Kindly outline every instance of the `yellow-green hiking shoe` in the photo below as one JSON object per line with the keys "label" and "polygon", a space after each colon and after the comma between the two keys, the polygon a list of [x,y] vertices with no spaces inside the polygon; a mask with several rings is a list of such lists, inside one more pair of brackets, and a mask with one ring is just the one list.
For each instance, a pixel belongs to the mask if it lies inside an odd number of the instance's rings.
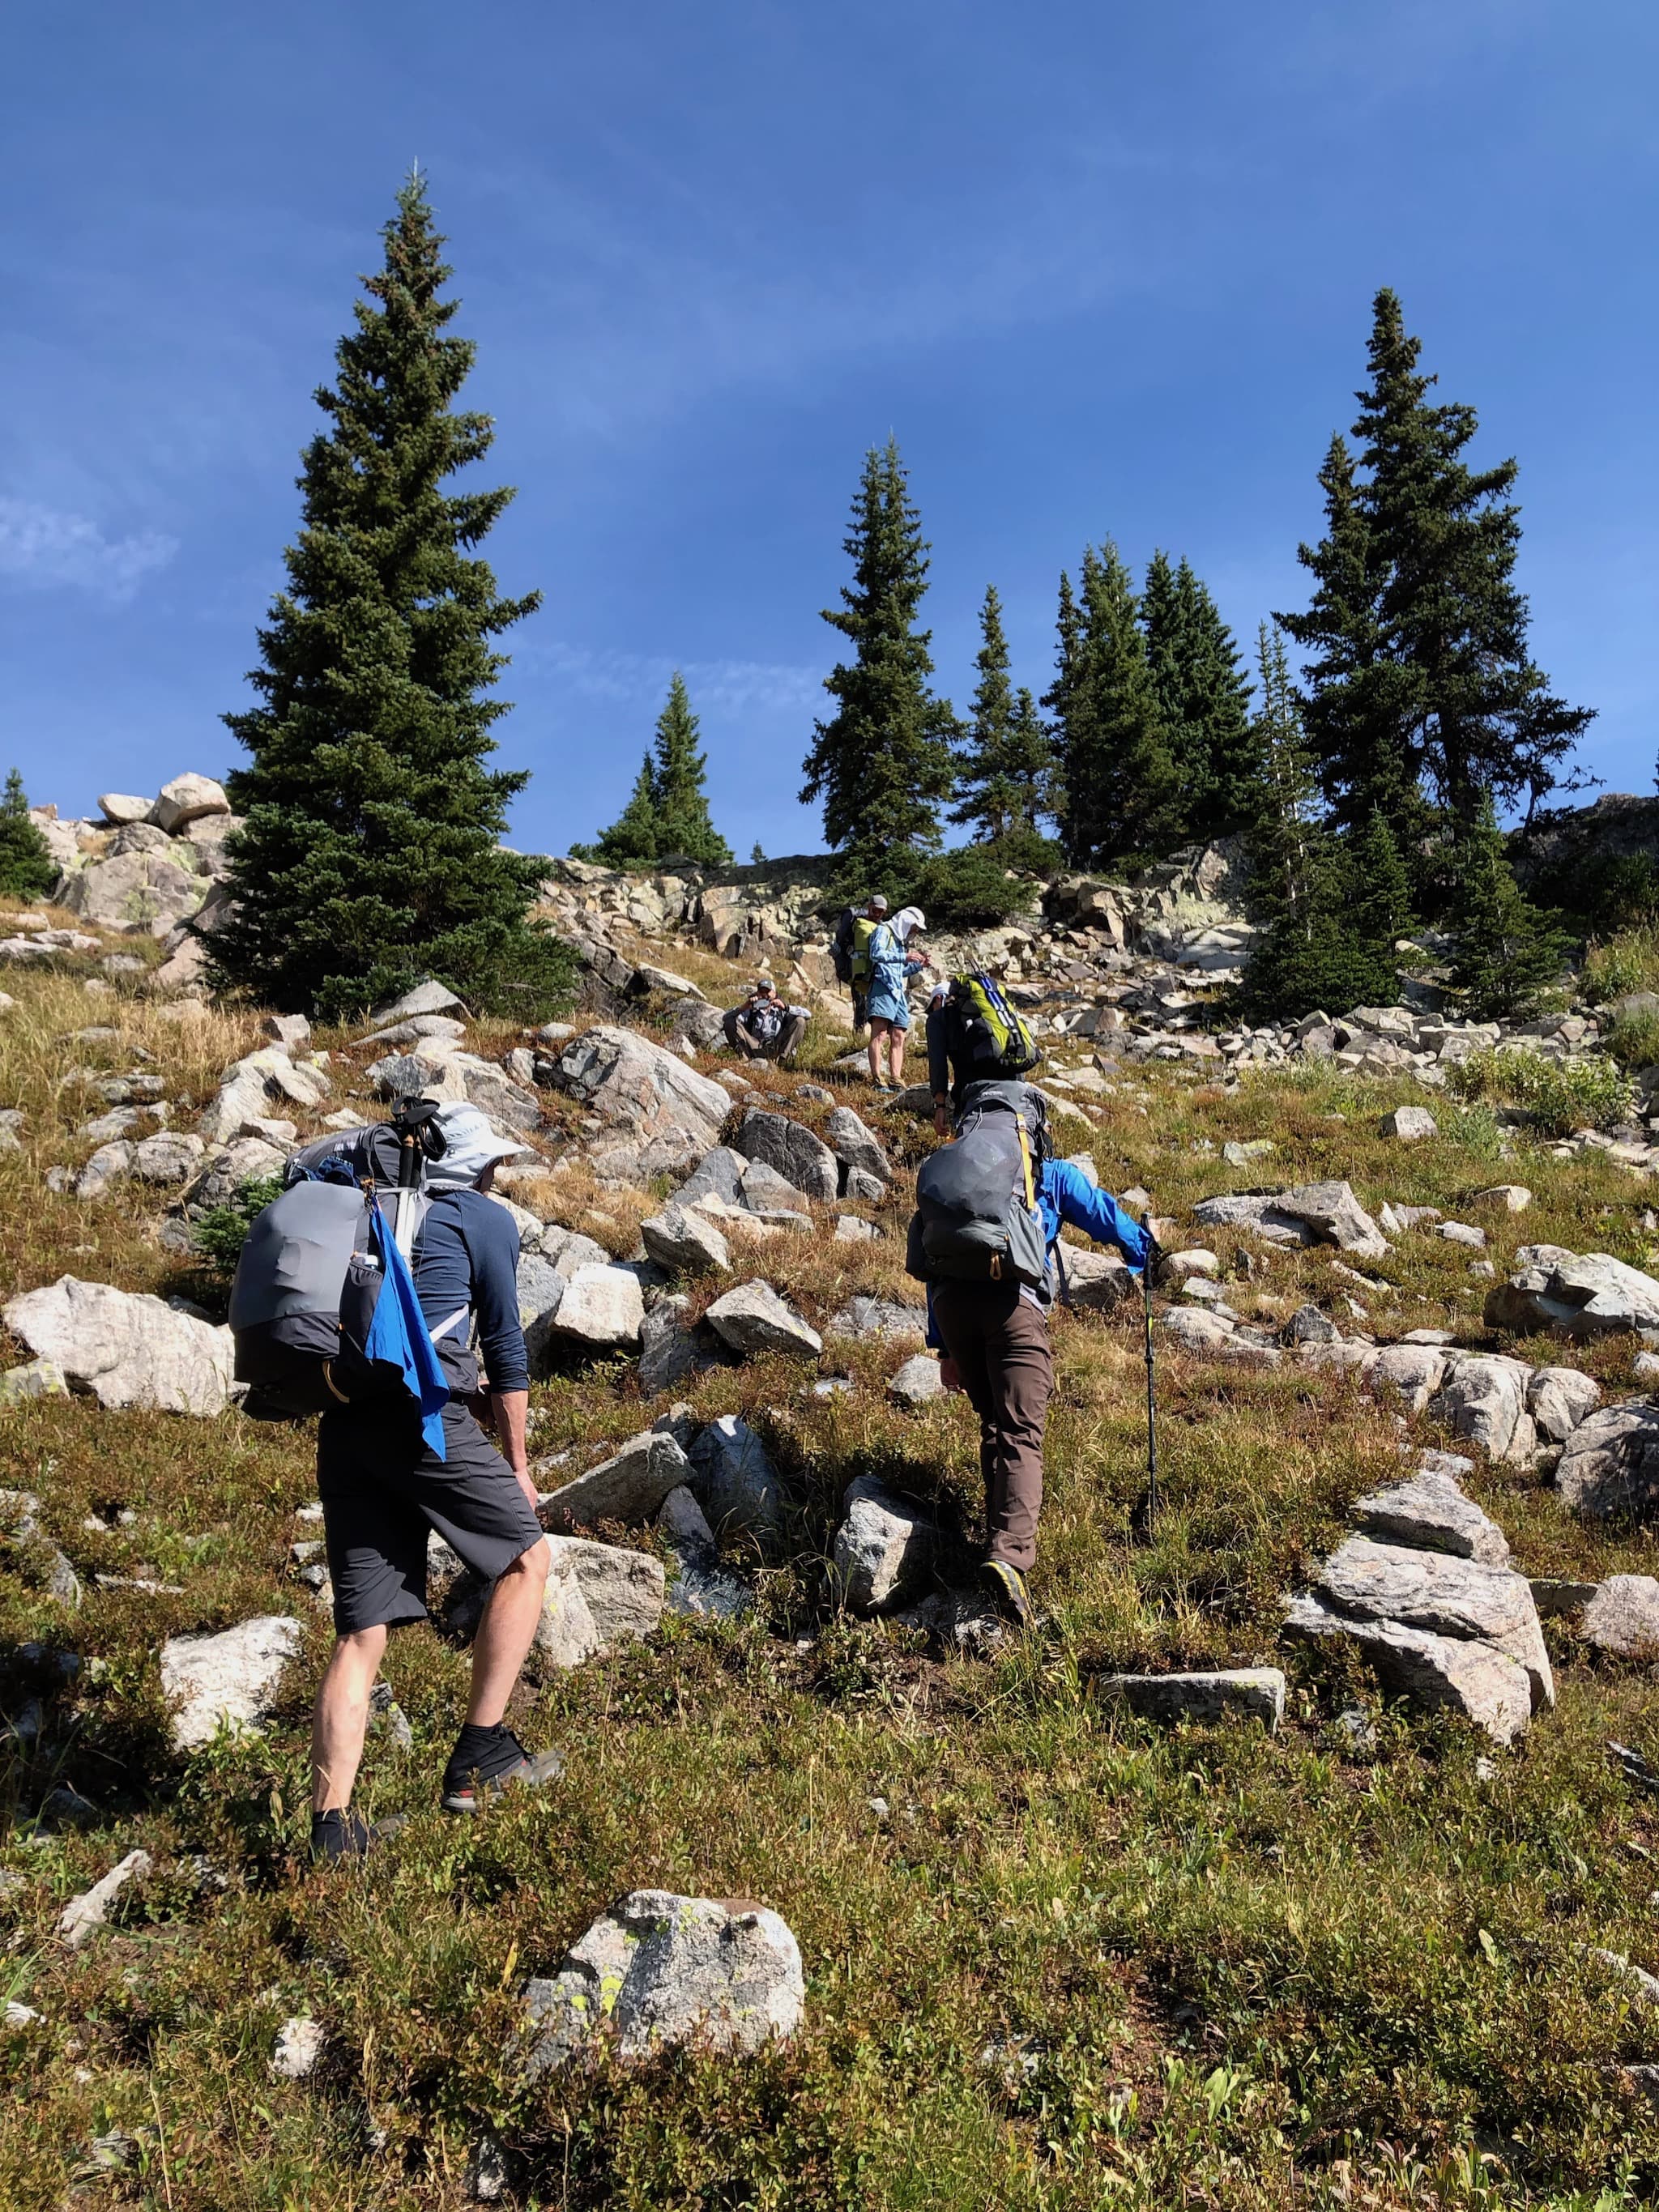
{"label": "yellow-green hiking shoe", "polygon": [[1018,1570],[1005,1561],[993,1559],[986,1560],[980,1571],[981,1586],[987,1591],[1003,1616],[1022,1629],[1029,1627],[1033,1614],[1025,1576]]}

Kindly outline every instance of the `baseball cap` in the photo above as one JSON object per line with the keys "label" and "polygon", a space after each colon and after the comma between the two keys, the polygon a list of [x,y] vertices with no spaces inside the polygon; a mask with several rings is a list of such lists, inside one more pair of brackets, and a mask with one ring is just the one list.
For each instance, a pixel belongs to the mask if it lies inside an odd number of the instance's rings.
{"label": "baseball cap", "polygon": [[880,909],[883,913],[887,910],[889,902],[885,896],[878,892],[871,896],[866,903],[868,907]]}
{"label": "baseball cap", "polygon": [[429,1188],[454,1188],[471,1185],[491,1164],[534,1149],[499,1132],[479,1108],[466,1102],[451,1101],[441,1104],[435,1120],[445,1135],[447,1150],[441,1158],[429,1164],[427,1180]]}

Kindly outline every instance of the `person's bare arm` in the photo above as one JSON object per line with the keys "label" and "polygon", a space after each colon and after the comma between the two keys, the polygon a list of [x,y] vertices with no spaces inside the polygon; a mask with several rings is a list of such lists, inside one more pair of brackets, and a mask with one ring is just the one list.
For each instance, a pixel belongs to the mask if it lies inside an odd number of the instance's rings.
{"label": "person's bare arm", "polygon": [[528,1472],[526,1435],[528,1395],[526,1390],[490,1393],[490,1402],[498,1445],[532,1508],[537,1504],[537,1493]]}

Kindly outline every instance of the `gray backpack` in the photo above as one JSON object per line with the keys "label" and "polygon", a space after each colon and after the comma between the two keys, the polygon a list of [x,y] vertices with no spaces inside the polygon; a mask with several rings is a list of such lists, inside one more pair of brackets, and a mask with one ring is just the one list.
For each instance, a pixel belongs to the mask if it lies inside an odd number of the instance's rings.
{"label": "gray backpack", "polygon": [[931,1154],[917,1174],[917,1205],[908,1238],[906,1271],[922,1281],[1015,1282],[1041,1290],[1047,1285],[1047,1243],[1037,1192],[1048,1139],[1042,1101],[1029,1086],[1012,1081],[986,1081],[968,1086],[955,1140]]}

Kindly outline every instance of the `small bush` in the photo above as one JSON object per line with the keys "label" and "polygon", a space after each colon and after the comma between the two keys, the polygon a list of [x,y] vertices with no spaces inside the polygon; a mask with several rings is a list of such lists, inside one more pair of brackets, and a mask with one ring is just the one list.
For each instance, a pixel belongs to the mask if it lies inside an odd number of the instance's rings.
{"label": "small bush", "polygon": [[1472,1054],[1451,1072],[1450,1084],[1459,1097],[1512,1105],[1526,1110],[1543,1133],[1563,1136],[1583,1127],[1607,1127],[1625,1120],[1632,1108],[1631,1085],[1621,1067],[1601,1055],[1558,1060],[1524,1048],[1509,1046]]}
{"label": "small bush", "polygon": [[228,1202],[210,1209],[195,1226],[193,1242],[208,1273],[228,1292],[247,1233],[258,1215],[280,1194],[283,1186],[281,1176],[270,1176],[244,1184]]}
{"label": "small bush", "polygon": [[1586,994],[1595,1000],[1610,1000],[1639,991],[1659,990],[1659,921],[1650,921],[1620,932],[1607,940],[1592,945],[1584,962],[1583,981]]}
{"label": "small bush", "polygon": [[872,869],[867,860],[850,861],[830,884],[830,896],[836,905],[860,904],[878,890],[888,896],[890,912],[912,904],[925,911],[930,930],[986,928],[998,925],[1017,913],[1027,911],[1036,903],[1032,878],[1011,872],[996,850],[987,845],[970,845],[930,856],[898,848]]}
{"label": "small bush", "polygon": [[1659,1064],[1659,1013],[1649,1012],[1620,1016],[1606,1042],[1606,1049],[1620,1066],[1631,1071]]}

